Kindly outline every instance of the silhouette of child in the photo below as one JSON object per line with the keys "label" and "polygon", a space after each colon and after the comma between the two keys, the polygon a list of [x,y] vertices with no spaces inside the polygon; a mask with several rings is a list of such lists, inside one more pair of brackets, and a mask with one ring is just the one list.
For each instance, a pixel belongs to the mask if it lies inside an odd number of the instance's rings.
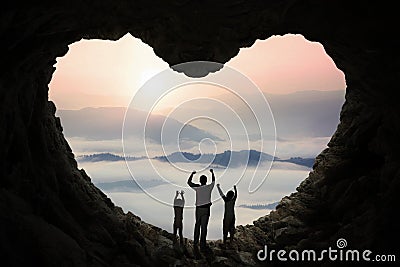
{"label": "silhouette of child", "polygon": [[[177,232],[179,229],[179,233],[180,243],[183,244],[183,232],[182,234],[183,228],[183,210],[185,203],[184,195],[184,191],[182,190],[181,192],[177,191],[174,200],[174,218],[173,229],[174,237],[176,237]],[[179,194],[181,195],[181,199],[178,198]]]}
{"label": "silhouette of child", "polygon": [[223,241],[225,245],[226,243],[227,237],[229,232],[230,238],[230,242],[232,243],[235,231],[235,212],[234,210],[235,204],[237,197],[237,189],[235,184],[234,187],[234,192],[231,190],[227,192],[226,197],[220,188],[220,184],[217,184],[217,188],[219,192],[225,203],[224,215],[223,222]]}

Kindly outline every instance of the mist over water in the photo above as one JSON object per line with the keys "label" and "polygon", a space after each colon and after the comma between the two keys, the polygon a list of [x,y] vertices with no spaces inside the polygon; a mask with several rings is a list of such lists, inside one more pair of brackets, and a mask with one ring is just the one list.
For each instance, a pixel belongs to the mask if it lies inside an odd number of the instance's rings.
{"label": "mist over water", "polygon": [[[94,183],[108,195],[116,205],[122,207],[125,213],[129,211],[141,217],[145,221],[168,231],[172,233],[173,213],[172,203],[176,190],[185,190],[184,226],[183,231],[185,237],[192,239],[195,219],[194,211],[195,195],[194,191],[186,185],[189,174],[178,169],[172,168],[168,162],[155,162],[155,168],[161,171],[162,177],[147,168],[143,160],[138,160],[131,163],[131,169],[134,169],[135,178],[151,195],[147,194],[138,187],[133,180],[124,161],[110,162],[83,162],[79,164],[89,175]],[[249,179],[256,169],[247,167],[247,172],[237,184],[238,192],[238,198],[236,204],[236,225],[252,224],[254,220],[269,213],[267,209],[258,210],[249,208],[239,207],[240,205],[267,204],[278,201],[284,196],[294,192],[296,187],[306,178],[310,170],[306,167],[284,162],[275,162],[266,180],[258,190],[250,195],[248,191]],[[213,203],[211,212],[207,239],[222,239],[222,221],[224,204],[215,187],[212,196]],[[216,184],[220,183],[224,193],[231,189],[243,172],[243,167],[226,169],[214,169],[216,177]],[[196,174],[193,181],[198,183],[198,177],[202,174],[206,174],[209,178],[208,183],[212,182],[208,169]],[[188,163],[187,169],[200,170],[207,166]],[[169,200],[168,204],[153,197],[163,200]],[[125,181],[120,183],[113,182]]]}

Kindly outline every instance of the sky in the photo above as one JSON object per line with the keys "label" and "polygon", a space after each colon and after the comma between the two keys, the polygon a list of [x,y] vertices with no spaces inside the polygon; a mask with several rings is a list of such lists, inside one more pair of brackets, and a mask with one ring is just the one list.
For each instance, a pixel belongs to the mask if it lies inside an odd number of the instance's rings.
{"label": "sky", "polygon": [[[57,59],[56,70],[49,85],[50,89],[49,98],[54,101],[58,109],[80,109],[86,107],[127,106],[135,93],[143,83],[154,75],[168,68],[168,64],[154,54],[153,49],[142,41],[128,34],[116,41],[96,40],[84,40],[71,44],[67,55]],[[333,61],[325,52],[321,44],[307,41],[302,35],[287,35],[283,36],[273,36],[266,40],[258,40],[251,48],[241,48],[239,54],[226,64],[249,77],[263,92],[275,94],[286,94],[299,91],[318,90],[344,90],[346,86],[343,72],[337,69]],[[210,96],[215,95],[214,88],[209,87],[206,91]],[[165,103],[167,109],[168,102]]]}
{"label": "sky", "polygon": [[[217,142],[218,147],[235,144],[240,148],[250,143],[264,152],[286,158],[294,156],[313,157],[325,147],[338,122],[339,112],[346,86],[344,75],[325,52],[321,44],[307,41],[300,35],[273,36],[265,41],[256,41],[251,48],[242,48],[237,56],[225,64],[244,74],[266,94],[272,94],[268,105],[272,104],[275,120],[274,125],[261,124],[265,140],[252,132],[267,116],[265,105],[250,105],[250,109],[226,90],[213,85],[188,85],[167,94],[157,105],[158,114],[164,114],[185,124],[190,123],[203,129],[218,129],[215,119],[222,124],[221,132],[228,132],[229,137]],[[127,107],[135,94],[146,81],[158,73],[168,69],[168,64],[154,54],[152,48],[128,34],[117,41],[93,40],[82,40],[69,46],[69,52],[63,57],[57,59],[56,70],[49,85],[49,98],[56,104],[68,141],[76,155],[106,152],[122,153],[121,128],[140,130],[139,135],[124,142],[124,151],[134,156],[144,156],[142,146],[143,142],[141,125],[133,118],[125,120],[122,128],[123,113],[117,107]],[[91,177],[94,183],[126,180],[136,176],[145,179],[156,179],[162,173],[174,186],[162,184],[153,188],[151,194],[168,203],[175,190],[185,188],[187,172],[178,171],[166,163],[149,166],[142,161],[133,161],[128,173],[125,164],[100,162],[86,165],[79,163]],[[252,194],[248,190],[251,179],[242,179],[238,184],[240,195],[239,204],[264,204],[274,202],[291,193],[307,175],[309,170],[287,165],[274,165],[265,183]],[[142,192],[131,193],[121,187],[121,191],[107,193],[115,203],[126,211],[130,210],[147,221],[170,231],[172,209]],[[217,202],[213,207],[209,239],[220,238],[223,202]],[[184,150],[180,143],[167,144],[154,142],[144,148],[147,152],[153,149],[155,155]],[[237,217],[237,224],[247,224],[267,212],[266,210],[253,210],[237,208],[239,213]],[[217,170],[218,178],[227,190],[234,181],[222,177],[236,178],[241,176],[242,169],[228,169],[229,175],[223,176],[222,170]],[[186,209],[184,235],[192,237],[193,209]],[[265,178],[270,165],[248,172],[258,179]],[[192,151],[202,151],[201,142],[186,137],[186,142]],[[252,103],[260,104],[258,94],[244,97]],[[204,124],[187,119],[207,114]],[[235,120],[237,114],[247,131],[242,134],[237,126],[242,124]],[[194,204],[194,196],[192,190],[187,190],[188,203]],[[278,142],[270,132],[274,130],[276,121]],[[255,113],[260,115],[254,123],[249,123]],[[232,110],[227,109],[222,103],[228,103]],[[284,135],[298,132],[299,136]],[[189,168],[201,168],[190,164]],[[138,110],[133,110],[133,114],[138,115]],[[196,97],[204,98],[201,103]],[[157,130],[161,124],[155,124]],[[155,95],[158,90],[151,90]],[[178,129],[175,122],[173,129]],[[246,94],[250,91],[245,87]]]}

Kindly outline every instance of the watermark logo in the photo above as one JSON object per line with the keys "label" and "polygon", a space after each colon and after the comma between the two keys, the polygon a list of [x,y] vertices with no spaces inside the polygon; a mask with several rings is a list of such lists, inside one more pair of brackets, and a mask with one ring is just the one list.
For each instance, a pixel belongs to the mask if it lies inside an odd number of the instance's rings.
{"label": "watermark logo", "polygon": [[347,241],[343,238],[339,238],[336,243],[337,247],[340,249],[345,248],[347,245]]}
{"label": "watermark logo", "polygon": [[259,250],[257,254],[258,261],[288,261],[299,262],[322,261],[342,261],[357,262],[364,261],[395,262],[397,257],[393,254],[383,255],[385,254],[378,254],[374,255],[372,251],[370,250],[345,249],[347,246],[347,240],[343,238],[339,238],[336,242],[336,248],[329,247],[320,251],[313,250],[311,249],[299,251],[295,249],[289,251],[283,250],[275,250],[273,249],[269,250],[266,244],[263,249]]}
{"label": "watermark logo", "polygon": [[[195,167],[198,174],[207,173],[209,168],[216,169],[218,182],[224,183],[227,188],[242,182],[241,186],[246,186],[249,193],[256,192],[268,176],[275,156],[276,142],[276,129],[272,112],[264,93],[247,77],[238,71],[220,63],[204,61],[197,61],[175,65],[153,76],[135,93],[125,114],[122,132],[123,151],[128,169],[135,183],[146,193],[157,201],[171,205],[171,196],[165,192],[187,189],[186,179]],[[146,176],[161,180],[165,189],[161,191],[149,185],[149,181],[144,179],[142,174],[129,155],[145,152],[143,163],[140,169],[146,169]],[[261,159],[249,169],[249,163],[242,166],[239,174],[232,175],[228,171],[245,158],[254,161],[254,151],[263,152],[261,157],[270,156],[261,167]],[[222,157],[216,159],[216,154],[225,153]],[[137,136],[139,129],[141,136]]]}

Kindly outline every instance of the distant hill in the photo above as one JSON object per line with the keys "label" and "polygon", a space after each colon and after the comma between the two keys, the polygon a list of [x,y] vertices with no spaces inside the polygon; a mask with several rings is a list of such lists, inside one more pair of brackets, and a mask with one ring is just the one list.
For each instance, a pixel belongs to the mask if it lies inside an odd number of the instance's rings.
{"label": "distant hill", "polygon": [[121,156],[109,153],[100,153],[96,154],[77,156],[77,161],[82,162],[90,162],[109,161],[124,161],[125,159],[129,161],[130,161],[142,159],[145,157],[134,157],[128,156],[125,158]]}
{"label": "distant hill", "polygon": [[232,151],[228,150],[221,153],[215,154],[195,154],[187,152],[175,152],[167,156],[161,156],[154,158],[161,161],[178,162],[187,162],[208,163],[225,167],[231,166],[232,167],[236,167],[244,165],[256,166],[259,162],[270,161],[277,158],[265,153],[254,150],[250,150]]}
{"label": "distant hill", "polygon": [[[309,137],[326,137],[332,135],[338,124],[341,107],[344,102],[344,90],[336,91],[305,91],[282,95],[265,93],[273,113],[279,138],[286,139]],[[64,130],[64,134],[68,137],[81,137],[93,140],[121,139],[122,131],[122,125],[126,108],[120,107],[101,107],[97,108],[90,107],[77,110],[57,110],[57,114],[61,119]],[[205,138],[210,138],[215,141],[222,140],[217,136],[207,131],[205,127],[189,125],[183,126],[187,114],[197,114],[202,107],[196,106],[187,106],[172,114],[167,118],[161,115],[152,114],[147,121],[147,137],[157,142],[161,141],[160,134],[162,126],[166,121],[168,125],[164,130],[166,138],[163,142],[176,142],[176,135],[168,133],[175,133],[176,129],[183,129],[179,138],[196,141],[200,141]],[[131,134],[140,136],[143,131],[142,118],[148,114],[138,110],[133,110],[131,121],[132,128],[128,129]],[[216,98],[223,102],[228,101],[235,109],[235,105],[240,106],[237,102],[243,103],[235,98],[233,94],[224,94]],[[211,103],[207,108],[216,114],[225,114],[223,105]],[[253,125],[245,125],[249,131],[248,136],[258,138],[258,128]],[[236,125],[234,118],[227,113],[225,120],[232,127]],[[264,106],[260,107],[251,107],[257,112],[262,114]]]}
{"label": "distant hill", "polygon": [[279,202],[280,201],[266,204],[245,204],[239,205],[239,207],[253,209],[261,210],[264,209],[274,210],[279,203]]}
{"label": "distant hill", "polygon": [[[66,137],[79,137],[91,140],[110,140],[121,139],[125,112],[128,111],[124,107],[103,107],[95,108],[90,107],[77,110],[58,110],[56,115],[60,117]],[[160,144],[162,139],[163,143],[171,143],[176,142],[176,130],[181,128],[180,135],[180,139],[199,142],[205,138],[209,138],[220,142],[222,139],[204,130],[189,124],[184,124],[172,118],[167,117],[160,115],[152,114],[147,118],[147,113],[139,110],[129,109],[129,123],[125,124],[125,137],[132,136],[142,138],[146,121],[146,133],[145,137]]]}
{"label": "distant hill", "polygon": [[315,162],[315,159],[313,158],[306,158],[296,157],[292,157],[289,159],[276,159],[276,161],[282,162],[286,162],[293,163],[298,165],[305,166],[311,168],[312,168]]}
{"label": "distant hill", "polygon": [[[164,162],[171,162],[175,163],[179,162],[194,163],[210,163],[214,168],[223,167],[237,167],[246,165],[251,166],[255,166],[259,163],[267,161],[287,162],[306,167],[312,168],[315,161],[315,158],[310,158],[292,157],[288,159],[281,159],[265,153],[254,150],[250,150],[232,151],[228,150],[221,153],[215,154],[196,154],[188,152],[175,152],[165,156],[157,156],[152,158]],[[125,161],[124,157],[110,153],[97,153],[99,154],[83,155],[77,157],[78,162]],[[147,157],[137,157],[127,156],[125,160],[131,161],[143,159]]]}
{"label": "distant hill", "polygon": [[[286,94],[265,94],[273,114],[276,126],[277,136],[282,139],[295,139],[332,136],[339,122],[340,111],[345,99],[345,90],[329,91],[314,91],[310,90]],[[240,116],[244,116],[246,129],[248,132],[244,138],[249,138],[253,140],[259,139],[259,126],[256,121],[249,118],[243,106],[243,101],[234,94],[227,93],[215,97],[219,101],[209,103],[206,108],[215,114],[218,114],[229,128],[240,131],[242,126],[237,123],[237,118],[229,113],[225,111],[225,107],[219,103],[225,103],[233,108]],[[180,108],[180,112],[172,114],[173,118],[179,121],[184,121],[188,113],[194,115],[203,112],[204,106],[188,105]],[[263,105],[251,107],[255,114],[263,114],[266,107]],[[260,97],[256,94],[250,94],[245,97],[250,101],[255,97]],[[196,124],[199,128],[208,129],[206,125]]]}
{"label": "distant hill", "polygon": [[231,167],[236,167],[246,165],[252,166],[256,166],[260,162],[270,161],[287,162],[311,168],[315,162],[315,158],[310,158],[292,157],[288,159],[281,159],[265,153],[254,150],[250,150],[232,151],[228,150],[224,152],[216,154],[217,155],[211,154],[195,154],[187,152],[175,152],[169,155],[165,156],[153,157],[156,159],[162,161],[179,162],[183,162],[210,163],[214,165],[226,167],[230,164]]}

